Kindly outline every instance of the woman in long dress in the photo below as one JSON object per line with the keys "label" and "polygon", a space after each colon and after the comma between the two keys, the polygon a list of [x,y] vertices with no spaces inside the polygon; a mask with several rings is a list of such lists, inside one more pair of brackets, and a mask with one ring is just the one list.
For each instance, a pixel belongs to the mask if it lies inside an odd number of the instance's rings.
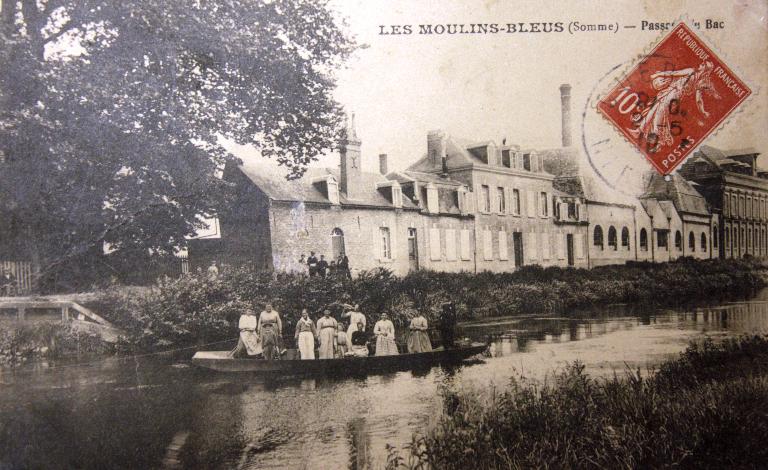
{"label": "woman in long dress", "polygon": [[295,334],[295,338],[300,354],[302,360],[310,359],[315,359],[315,352],[314,347],[317,334],[314,323],[311,319],[309,319],[307,310],[303,308],[301,318],[297,321]]}
{"label": "woman in long dress", "polygon": [[260,313],[258,324],[258,330],[263,350],[265,360],[271,360],[275,358],[275,351],[278,346],[279,337],[282,333],[282,325],[278,311],[273,310],[271,304],[266,304],[265,310]]}
{"label": "woman in long dress", "polygon": [[347,330],[347,336],[350,342],[351,341],[352,335],[358,329],[357,325],[362,323],[362,328],[364,331],[367,324],[367,322],[365,315],[359,311],[359,305],[355,304],[354,308],[342,314],[342,318],[349,318],[349,326]]}
{"label": "woman in long dress", "polygon": [[242,357],[244,352],[249,356],[254,356],[262,353],[262,346],[258,335],[256,332],[258,325],[255,313],[252,309],[248,309],[239,317],[238,327],[240,331],[237,346],[231,352],[232,357]]}
{"label": "woman in long dress", "polygon": [[409,328],[410,332],[407,343],[409,353],[427,352],[432,351],[431,343],[427,332],[428,328],[428,323],[426,319],[423,315],[419,314],[411,320]]}
{"label": "woman in long dress", "polygon": [[326,309],[323,316],[317,322],[317,330],[320,342],[319,359],[330,359],[334,358],[335,352],[337,321],[330,316],[330,311]]}
{"label": "woman in long dress", "polygon": [[349,350],[350,340],[344,328],[343,323],[338,323],[337,327],[336,338],[336,357],[342,358],[346,355]]}
{"label": "woman in long dress", "polygon": [[389,319],[387,313],[382,313],[381,318],[374,326],[374,330],[373,332],[377,339],[375,356],[397,355],[398,351],[395,339],[395,331],[393,323]]}

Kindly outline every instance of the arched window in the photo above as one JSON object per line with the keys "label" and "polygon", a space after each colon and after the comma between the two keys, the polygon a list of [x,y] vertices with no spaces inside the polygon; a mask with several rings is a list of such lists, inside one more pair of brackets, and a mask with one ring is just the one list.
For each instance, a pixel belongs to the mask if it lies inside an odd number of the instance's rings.
{"label": "arched window", "polygon": [[645,228],[641,228],[639,238],[639,243],[641,250],[646,250],[648,249],[648,245],[647,232]]}
{"label": "arched window", "polygon": [[695,237],[692,231],[689,234],[689,248],[691,252],[695,251]]}
{"label": "arched window", "polygon": [[621,243],[622,247],[626,247],[629,248],[629,231],[627,227],[623,227],[622,229],[621,236]]}
{"label": "arched window", "polygon": [[702,251],[706,252],[707,250],[707,240],[706,235],[703,231],[701,234],[700,240],[701,238],[701,247]]}
{"label": "arched window", "polygon": [[718,248],[719,235],[718,234],[718,228],[715,224],[715,226],[713,226],[712,237],[713,246],[714,248]]}
{"label": "arched window", "polygon": [[331,233],[332,249],[333,256],[332,260],[338,260],[339,257],[345,254],[345,250],[344,235],[343,231],[339,228],[334,228]]}
{"label": "arched window", "polygon": [[680,231],[676,231],[675,236],[675,246],[678,251],[681,251],[683,247],[682,244],[682,235]]}
{"label": "arched window", "polygon": [[603,236],[603,231],[601,227],[602,226],[597,225],[594,230],[593,242],[594,246],[599,246],[602,250],[604,245]]}
{"label": "arched window", "polygon": [[612,226],[609,227],[608,236],[608,246],[613,248],[615,251],[617,248],[617,234],[616,229]]}

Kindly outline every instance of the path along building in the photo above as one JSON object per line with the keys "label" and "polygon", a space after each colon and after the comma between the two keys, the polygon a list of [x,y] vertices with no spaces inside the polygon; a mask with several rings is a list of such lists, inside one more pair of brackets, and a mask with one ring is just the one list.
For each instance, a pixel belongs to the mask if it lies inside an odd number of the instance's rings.
{"label": "path along building", "polygon": [[443,271],[512,271],[525,265],[589,267],[633,261],[668,261],[684,256],[703,258],[768,253],[767,224],[768,181],[755,167],[757,152],[736,155],[705,147],[678,174],[668,178],[650,175],[643,195],[633,198],[615,193],[589,173],[584,157],[570,142],[570,86],[560,88],[563,117],[563,147],[539,151],[501,142],[466,142],[435,130],[426,135],[426,153],[405,170],[388,172],[387,155],[379,155],[379,172],[362,171],[361,143],[352,120],[339,146],[340,164],[336,169],[310,169],[300,180],[286,181],[284,171],[262,161],[228,166],[224,177],[235,184],[238,199],[227,213],[220,216],[221,239],[213,250],[210,241],[190,243],[190,261],[201,266],[213,257],[228,264],[252,263],[269,270],[304,271],[301,256],[324,255],[329,262],[342,254],[348,255],[353,273],[383,266],[400,275],[419,268]]}

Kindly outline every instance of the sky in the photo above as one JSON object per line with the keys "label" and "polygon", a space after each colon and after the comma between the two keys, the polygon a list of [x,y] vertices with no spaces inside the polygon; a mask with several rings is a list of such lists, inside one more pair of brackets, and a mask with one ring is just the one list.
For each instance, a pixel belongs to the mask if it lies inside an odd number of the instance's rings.
{"label": "sky", "polygon": [[[349,112],[354,112],[363,153],[363,170],[377,171],[379,153],[388,153],[390,169],[403,169],[425,153],[427,131],[442,128],[453,136],[472,141],[501,141],[533,148],[550,148],[560,146],[560,83],[572,85],[573,128],[574,140],[579,139],[580,113],[597,82],[615,65],[628,64],[661,39],[664,32],[643,30],[641,22],[669,22],[686,15],[689,21],[722,20],[726,28],[697,31],[741,77],[757,91],[719,132],[705,140],[707,144],[725,148],[753,146],[768,154],[768,118],[765,88],[768,83],[768,1],[684,1],[680,0],[607,2],[601,1],[475,1],[331,0],[332,7],[348,24],[349,29],[364,47],[359,49],[339,75],[336,96]],[[490,35],[417,35],[419,24],[515,23],[519,22],[563,22],[565,33],[525,33]],[[589,32],[570,34],[566,30],[572,21],[588,24],[619,24],[618,32]],[[409,24],[415,31],[410,35],[380,35],[380,26]],[[328,155],[314,165],[338,166],[338,155]],[[624,29],[623,25],[636,25],[636,29]]]}

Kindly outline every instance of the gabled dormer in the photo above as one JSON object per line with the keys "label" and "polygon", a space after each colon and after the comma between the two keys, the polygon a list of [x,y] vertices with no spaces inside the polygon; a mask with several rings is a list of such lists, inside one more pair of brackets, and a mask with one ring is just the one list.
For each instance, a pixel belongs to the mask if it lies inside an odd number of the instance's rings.
{"label": "gabled dormer", "polygon": [[311,181],[333,205],[340,205],[339,186],[338,182],[334,176],[330,174],[316,177]]}
{"label": "gabled dormer", "polygon": [[398,181],[392,180],[385,182],[377,183],[376,188],[393,206],[395,208],[402,208],[403,204],[403,194],[401,186]]}

